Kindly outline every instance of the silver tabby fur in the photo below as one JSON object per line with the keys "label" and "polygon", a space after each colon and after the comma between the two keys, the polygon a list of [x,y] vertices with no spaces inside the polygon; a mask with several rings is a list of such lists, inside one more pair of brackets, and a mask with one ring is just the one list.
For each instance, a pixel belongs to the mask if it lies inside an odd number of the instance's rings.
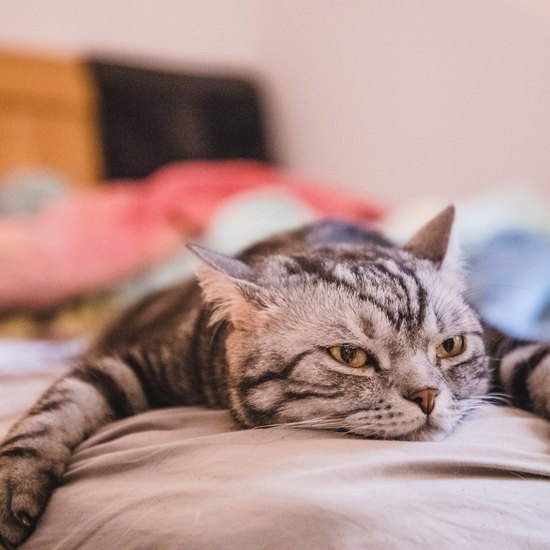
{"label": "silver tabby fur", "polygon": [[[550,408],[550,345],[513,340],[484,324],[465,300],[462,271],[450,239],[454,211],[451,206],[419,231],[404,248],[397,247],[376,233],[338,222],[323,222],[263,241],[232,258],[197,247],[191,247],[201,260],[197,280],[150,296],[122,315],[68,374],[49,389],[27,415],[14,426],[0,447],[0,544],[13,549],[31,533],[55,486],[60,483],[73,449],[103,424],[158,406],[199,405],[229,408],[237,422],[244,427],[283,425],[308,428],[335,429],[365,437],[417,440],[433,440],[445,436],[494,390],[509,393],[518,405],[548,417]],[[353,369],[334,360],[326,350],[338,344],[365,349],[370,357],[367,367]],[[466,339],[466,351],[454,358],[440,359],[435,350],[443,340],[460,334]],[[421,407],[415,396],[430,387],[438,392],[431,411]]]}

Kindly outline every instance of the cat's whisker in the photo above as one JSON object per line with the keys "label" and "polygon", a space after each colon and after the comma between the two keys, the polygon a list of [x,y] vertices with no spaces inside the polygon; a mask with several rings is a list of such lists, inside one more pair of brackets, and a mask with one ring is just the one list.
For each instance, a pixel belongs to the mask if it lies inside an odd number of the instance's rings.
{"label": "cat's whisker", "polygon": [[264,424],[254,427],[257,428],[271,428],[276,427],[293,428],[327,429],[340,427],[339,420],[338,418],[322,417],[318,417],[297,421]]}
{"label": "cat's whisker", "polygon": [[477,403],[481,405],[487,404],[500,405],[498,404],[508,405],[512,405],[512,397],[504,393],[495,392],[484,395],[476,396],[469,397],[467,401],[473,403]]}

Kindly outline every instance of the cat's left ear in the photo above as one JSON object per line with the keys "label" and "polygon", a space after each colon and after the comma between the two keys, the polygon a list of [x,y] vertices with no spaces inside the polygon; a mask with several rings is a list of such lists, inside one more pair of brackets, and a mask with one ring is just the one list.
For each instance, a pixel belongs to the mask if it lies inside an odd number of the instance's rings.
{"label": "cat's left ear", "polygon": [[456,235],[453,235],[453,226],[455,218],[455,207],[450,205],[425,225],[418,231],[414,235],[403,248],[418,258],[432,261],[439,267],[459,267],[459,249]]}
{"label": "cat's left ear", "polygon": [[197,245],[186,245],[201,261],[196,268],[196,273],[206,301],[214,307],[213,321],[227,319],[232,321],[235,325],[254,322],[253,317],[253,310],[267,307],[267,294],[265,290],[254,282],[254,271],[245,263],[233,257],[225,255]]}

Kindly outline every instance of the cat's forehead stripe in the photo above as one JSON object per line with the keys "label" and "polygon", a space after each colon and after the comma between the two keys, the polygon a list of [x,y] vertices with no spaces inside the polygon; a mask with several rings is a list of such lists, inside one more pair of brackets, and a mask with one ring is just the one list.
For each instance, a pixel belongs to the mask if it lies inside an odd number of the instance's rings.
{"label": "cat's forehead stripe", "polygon": [[361,301],[371,304],[384,314],[393,326],[398,330],[404,328],[410,331],[422,325],[425,319],[427,303],[427,292],[415,272],[404,264],[397,255],[386,254],[384,258],[377,257],[373,262],[367,254],[346,250],[342,253],[334,255],[334,250],[332,257],[309,255],[294,255],[288,257],[285,266],[288,276],[299,276],[301,272],[318,281],[345,289],[357,296]]}

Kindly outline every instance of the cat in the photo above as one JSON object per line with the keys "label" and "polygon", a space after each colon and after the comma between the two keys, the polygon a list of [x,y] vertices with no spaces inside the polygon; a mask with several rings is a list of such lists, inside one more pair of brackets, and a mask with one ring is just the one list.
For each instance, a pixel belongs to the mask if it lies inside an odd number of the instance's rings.
{"label": "cat", "polygon": [[550,344],[513,340],[484,322],[466,301],[463,271],[451,237],[455,209],[450,206],[417,232],[405,246],[399,248],[378,233],[341,222],[325,221],[269,238],[231,258],[198,246],[189,247],[200,260],[196,279],[156,293],[124,312],[65,376],[51,386],[23,419],[16,423],[0,446],[0,542],[12,549],[29,536],[76,447],[103,424],[156,407],[191,405],[228,408],[241,427],[286,426],[339,430],[365,437],[414,440],[436,440],[450,433],[469,412],[497,391],[509,393],[518,405],[548,418],[550,410]]}

